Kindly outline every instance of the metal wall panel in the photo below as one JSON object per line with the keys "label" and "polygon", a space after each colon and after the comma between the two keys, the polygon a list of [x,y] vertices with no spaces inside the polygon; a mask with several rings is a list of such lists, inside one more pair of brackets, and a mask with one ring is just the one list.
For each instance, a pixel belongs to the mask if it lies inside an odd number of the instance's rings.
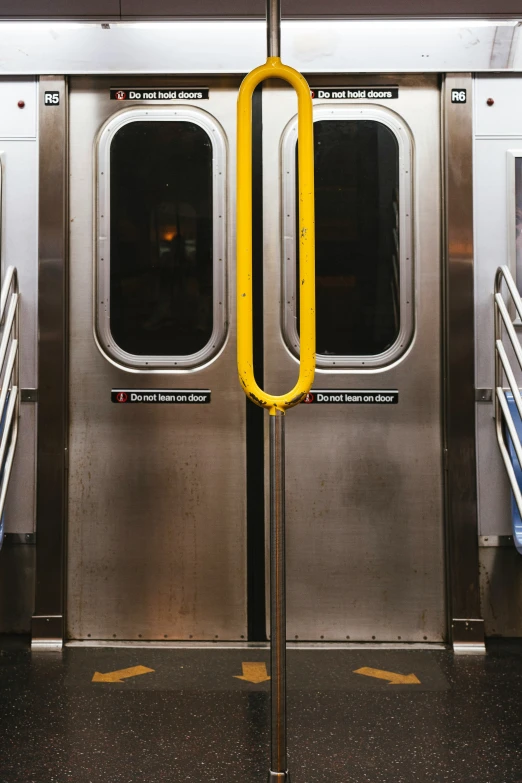
{"label": "metal wall panel", "polygon": [[[337,18],[370,17],[392,18],[397,17],[412,18],[461,17],[516,17],[522,14],[522,3],[518,0],[505,0],[495,3],[490,0],[439,0],[435,3],[428,0],[392,0],[378,0],[372,3],[371,8],[362,0],[348,3],[344,0],[325,0],[319,5],[316,0],[285,0],[282,4],[282,17],[299,19],[333,17]],[[201,17],[228,18],[265,18],[265,0],[221,0],[217,8],[214,0],[193,0],[189,6],[185,0],[148,0],[146,10],[140,0],[121,0],[121,14],[123,19],[128,18],[148,19],[158,17],[166,19],[180,17],[196,18]]]}
{"label": "metal wall panel", "polygon": [[[0,158],[2,169],[2,204],[1,249],[2,277],[9,265],[17,266],[20,285],[20,386],[34,388],[36,384],[37,302],[38,255],[37,240],[38,176],[38,152],[36,138],[37,85],[34,78],[2,78],[0,82],[0,101],[3,109],[0,118]],[[0,558],[0,633],[29,633],[34,602],[35,546],[11,545],[12,533],[23,533],[23,540],[35,530],[36,443],[36,410],[33,404],[21,405],[18,442],[6,503],[5,518],[6,536]],[[21,109],[17,101],[25,101]]]}
{"label": "metal wall panel", "polygon": [[[518,96],[522,87],[522,78],[511,76],[507,78],[491,77],[477,77],[475,81],[474,209],[475,213],[475,321],[476,367],[475,382],[477,388],[493,388],[494,378],[493,286],[496,269],[499,265],[508,263],[508,199],[507,156],[510,149],[522,149],[522,114],[519,109]],[[479,535],[506,535],[511,533],[510,498],[508,482],[497,444],[492,403],[477,403],[477,435],[479,506]],[[492,107],[487,104],[489,97],[495,101]]]}
{"label": "metal wall panel", "polygon": [[25,0],[21,3],[14,0],[0,0],[0,18],[23,19],[87,19],[118,18],[120,14],[120,0]]}
{"label": "metal wall panel", "polygon": [[[33,127],[33,137],[19,140],[0,138],[0,155],[2,159],[3,187],[3,208],[4,218],[2,244],[2,272],[10,265],[17,266],[21,293],[20,308],[20,381],[22,389],[37,387],[36,366],[38,258],[37,237],[38,181],[38,149]],[[12,533],[32,533],[35,528],[36,440],[36,412],[34,404],[23,404],[21,408],[19,439],[7,498],[6,515],[6,531]],[[18,95],[24,95],[31,126],[36,104],[36,83],[25,80],[21,91],[16,91],[17,83],[7,85],[0,80],[0,100],[4,100],[6,91],[10,101]],[[0,119],[0,135],[12,130],[10,123],[5,126]]]}
{"label": "metal wall panel", "polygon": [[13,465],[7,497],[5,515],[5,529],[7,533],[31,533],[35,531],[36,523],[36,408],[34,403],[28,403],[21,406],[17,449]]}
{"label": "metal wall panel", "polygon": [[[23,138],[36,139],[36,110],[37,106],[36,97],[36,83],[34,78],[12,78],[0,80],[0,88],[2,104],[2,112],[0,118],[0,138],[4,139],[11,138]],[[18,105],[21,100],[24,106]]]}
{"label": "metal wall panel", "polygon": [[[444,290],[446,337],[445,346],[445,431],[447,455],[447,520],[453,645],[476,644],[483,648],[483,623],[481,619],[478,574],[478,540],[476,460],[474,321],[473,146],[473,119],[472,80],[469,74],[447,74],[444,81],[443,104],[445,198],[445,280]],[[466,91],[467,100],[463,103],[453,102],[453,90]]]}
{"label": "metal wall panel", "polygon": [[509,482],[499,449],[496,437],[493,403],[489,402],[477,403],[476,419],[477,423],[477,465],[478,487],[478,517],[479,521],[478,532],[479,536],[505,536],[512,535],[510,491]]}
{"label": "metal wall panel", "polygon": [[284,12],[287,16],[303,17],[318,15],[318,9],[321,16],[331,15],[336,16],[391,17],[396,16],[408,18],[422,17],[435,18],[439,16],[460,18],[465,16],[490,18],[498,16],[519,17],[522,13],[522,5],[520,0],[503,0],[497,3],[490,0],[457,0],[453,2],[449,0],[413,0],[392,0],[375,0],[370,7],[362,0],[350,3],[348,8],[345,0],[327,0],[321,4],[319,9],[316,0],[286,0],[283,4]]}
{"label": "metal wall panel", "polygon": [[[516,97],[520,88],[520,76],[514,75],[492,75],[477,79],[475,89],[474,131],[476,137],[522,136],[522,105]],[[487,103],[488,99],[493,99],[493,106]]]}
{"label": "metal wall panel", "polygon": [[35,546],[18,543],[11,545],[7,536],[0,554],[0,634],[30,634],[34,602],[35,572]]}
{"label": "metal wall panel", "polygon": [[[61,0],[53,2],[46,0],[25,0],[23,4],[10,0],[1,0],[0,5],[0,18],[36,18],[40,19],[55,18],[71,19],[78,18],[120,18],[148,19],[156,17],[167,18],[185,17],[242,18],[264,18],[265,6],[263,0],[222,0],[218,6],[211,0],[194,0],[189,4],[184,0],[150,0],[145,4],[140,0],[112,0],[92,2],[85,0]],[[490,0],[439,0],[435,3],[424,0],[396,0],[392,3],[382,0],[373,3],[370,10],[363,0],[347,4],[345,0],[327,0],[319,6],[315,0],[287,0],[283,5],[283,16],[299,18],[332,16],[344,18],[358,16],[397,17],[467,17],[518,16],[522,14],[522,7],[519,0],[505,0],[495,3]]]}
{"label": "metal wall panel", "polygon": [[[263,21],[222,21],[216,28],[216,22],[143,22],[138,25],[128,22],[106,25],[57,22],[23,23],[0,22],[1,71],[5,74],[51,74],[62,71],[72,74],[141,73],[199,73],[244,74],[265,60],[266,52],[266,27]],[[498,71],[512,69],[517,57],[521,39],[517,22],[487,21],[326,21],[287,21],[282,24],[282,48],[284,61],[305,73],[361,72],[366,73],[414,73],[458,71]]]}
{"label": "metal wall panel", "polygon": [[187,18],[193,19],[202,18],[208,18],[225,19],[229,18],[244,19],[265,19],[266,5],[265,0],[220,0],[219,4],[211,0],[193,0],[189,5],[183,0],[148,0],[145,15],[143,4],[140,0],[121,0],[121,19],[149,19],[160,18],[164,19]]}
{"label": "metal wall panel", "polygon": [[[221,354],[206,367],[196,370],[155,375],[145,372],[127,372],[112,365],[98,350],[93,339],[93,142],[103,122],[121,107],[108,99],[114,77],[97,81],[73,79],[70,100],[70,222],[70,451],[67,633],[70,638],[125,639],[238,639],[246,637],[246,531],[245,400],[237,379],[235,356],[234,311],[230,306],[230,336]],[[211,100],[196,102],[198,108],[211,113],[223,127],[228,146],[227,201],[229,297],[234,290],[234,158],[237,83],[210,84],[211,89]],[[110,388],[211,388],[212,404],[199,406],[141,405],[119,406],[110,403]],[[175,86],[174,80],[123,78],[124,85]]]}
{"label": "metal wall panel", "polygon": [[494,380],[493,286],[496,270],[499,265],[508,263],[507,225],[508,221],[507,176],[507,154],[508,150],[522,147],[522,134],[519,141],[514,138],[475,137],[474,167],[476,180],[475,189],[475,210],[476,222],[475,231],[476,247],[475,294],[476,365],[475,381],[477,388],[492,388]]}
{"label": "metal wall panel", "polygon": [[[519,99],[522,83],[520,76],[500,77],[491,76],[475,78],[474,210],[475,214],[475,305],[476,385],[478,389],[491,389],[494,384],[493,284],[497,266],[509,263],[508,231],[513,227],[508,189],[508,150],[522,150],[522,116]],[[481,603],[486,635],[522,636],[521,604],[522,598],[522,559],[512,545],[480,547],[480,573]],[[477,468],[479,499],[479,534],[484,537],[512,535],[511,496],[508,480],[496,439],[493,403],[480,401],[477,405]],[[488,99],[493,99],[493,105],[488,105]]]}
{"label": "metal wall panel", "polygon": [[[494,382],[493,283],[497,267],[508,262],[507,226],[508,222],[507,175],[507,153],[509,149],[522,148],[522,127],[520,139],[476,136],[474,160],[475,178],[475,240],[476,244],[475,265],[475,324],[476,358],[475,385],[479,389],[492,389]],[[478,535],[506,535],[511,532],[510,507],[510,498],[506,473],[498,447],[494,422],[494,407],[492,402],[481,402],[476,404],[477,412],[477,467],[479,500],[478,515]],[[480,103],[485,103],[484,95],[497,95],[486,87],[477,98],[477,114],[481,109]],[[515,88],[515,83],[510,78],[511,89]],[[476,132],[482,126],[477,121]],[[497,130],[505,126],[497,125]]]}
{"label": "metal wall panel", "polygon": [[[33,617],[33,645],[61,646],[63,637],[64,583],[64,529],[66,509],[65,487],[66,477],[66,425],[67,407],[66,366],[66,338],[67,210],[67,91],[65,77],[51,76],[39,79],[39,155],[38,312],[38,389],[39,393],[37,431],[37,536],[35,613]],[[49,90],[59,93],[59,105],[45,106],[44,93]]]}
{"label": "metal wall panel", "polygon": [[486,636],[514,638],[522,636],[522,577],[521,558],[513,545],[508,546],[492,547],[480,547],[480,576],[482,607]]}
{"label": "metal wall panel", "polygon": [[[288,597],[288,638],[321,640],[442,641],[446,635],[444,535],[442,500],[441,387],[440,357],[441,339],[440,297],[441,273],[439,139],[440,95],[436,77],[396,77],[388,82],[400,84],[400,99],[381,103],[396,113],[412,132],[415,150],[414,166],[416,261],[416,334],[412,348],[395,366],[370,372],[322,370],[316,372],[315,388],[399,388],[400,400],[398,406],[303,405],[288,412],[286,450]],[[283,344],[280,320],[281,237],[280,232],[279,139],[295,110],[295,96],[281,87],[264,90],[265,228],[265,375],[267,388],[274,391],[292,387],[298,367]],[[349,84],[368,84],[360,77],[350,78]],[[327,103],[333,110],[341,102]]]}
{"label": "metal wall panel", "polygon": [[3,250],[2,264],[4,271],[10,264],[17,267],[19,275],[21,300],[20,387],[36,387],[37,352],[36,348],[37,334],[37,319],[38,219],[38,150],[36,138],[17,140],[0,138],[0,153],[3,159],[4,225]]}

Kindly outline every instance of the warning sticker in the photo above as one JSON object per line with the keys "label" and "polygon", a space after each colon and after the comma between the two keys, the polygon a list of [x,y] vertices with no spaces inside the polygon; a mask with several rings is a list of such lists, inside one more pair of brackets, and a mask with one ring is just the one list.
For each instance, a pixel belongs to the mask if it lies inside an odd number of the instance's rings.
{"label": "warning sticker", "polygon": [[364,100],[391,100],[399,98],[399,88],[395,86],[388,87],[379,86],[375,87],[336,87],[332,88],[322,87],[315,87],[311,89],[311,99],[336,100],[351,100],[355,99]]}
{"label": "warning sticker", "polygon": [[138,389],[111,389],[111,402],[119,404],[142,404],[146,403],[153,404],[206,404],[211,402],[211,390],[149,389],[142,390]]}
{"label": "warning sticker", "polygon": [[391,405],[399,403],[399,394],[398,390],[348,390],[344,389],[326,390],[313,389],[304,399],[302,404],[386,404]]}
{"label": "warning sticker", "polygon": [[189,87],[191,88],[110,88],[110,99],[120,101],[137,101],[141,100],[156,101],[185,100],[205,100],[209,99],[209,88]]}

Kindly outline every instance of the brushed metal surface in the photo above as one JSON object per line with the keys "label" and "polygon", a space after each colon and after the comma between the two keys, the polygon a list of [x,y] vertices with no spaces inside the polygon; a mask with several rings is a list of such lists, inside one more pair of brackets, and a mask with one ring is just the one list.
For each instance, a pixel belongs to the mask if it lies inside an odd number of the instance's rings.
{"label": "brushed metal surface", "polygon": [[484,635],[484,620],[481,618],[474,618],[466,619],[452,618],[452,628],[453,652],[463,654],[469,653],[474,654],[486,654],[485,640]]}
{"label": "brushed metal surface", "polygon": [[[145,22],[117,22],[104,29],[101,24],[74,22],[0,22],[0,50],[2,54],[2,73],[18,75],[51,74],[64,71],[69,74],[124,74],[128,73],[185,74],[201,73],[244,74],[265,60],[266,52],[266,25],[264,21],[200,21]],[[413,73],[509,71],[519,69],[522,58],[521,36],[517,34],[518,21],[468,20],[344,20],[309,19],[301,21],[283,20],[281,32],[283,60],[303,73]],[[509,33],[500,35],[499,28],[508,27]]]}
{"label": "brushed metal surface", "polygon": [[515,637],[522,637],[522,573],[520,557],[513,544],[508,547],[483,547],[479,548],[480,568],[480,586],[482,602],[482,611],[484,619],[486,636]]}
{"label": "brushed metal surface", "polygon": [[[3,227],[1,239],[2,251],[2,270],[13,264],[17,269],[21,294],[20,309],[20,381],[22,386],[37,386],[38,246],[38,149],[36,137],[28,134],[36,131],[37,85],[35,79],[0,79],[0,99],[6,106],[6,117],[0,119],[0,158],[2,165],[2,191],[5,196],[2,200]],[[13,533],[34,530],[36,502],[36,411],[22,408],[19,426],[19,442],[15,456],[6,505],[6,530]],[[27,120],[14,122],[10,109],[13,103],[18,114],[28,111]],[[18,96],[26,102],[23,111],[16,106]],[[5,138],[14,132],[21,134],[21,138]]]}
{"label": "brushed metal surface", "polygon": [[[475,381],[477,387],[488,388],[494,386],[493,313],[493,283],[497,267],[514,259],[510,231],[515,229],[514,201],[509,174],[513,162],[512,151],[518,152],[522,147],[522,113],[517,99],[522,85],[521,76],[499,77],[488,76],[474,78],[474,142],[473,169],[475,241],[474,282],[475,326]],[[512,534],[510,488],[496,439],[493,405],[476,405],[476,418],[478,499],[479,534],[483,536],[505,536]],[[518,609],[512,590],[513,580],[506,576],[512,572],[496,566],[492,589],[497,597],[490,603],[483,563],[480,576],[482,587],[482,608],[486,622],[486,633],[491,633],[493,619],[508,611],[515,616]],[[499,601],[502,574],[505,578],[504,608]],[[488,97],[495,101],[492,106],[487,105]],[[514,549],[513,566],[518,556]],[[510,357],[515,367],[517,363]]]}
{"label": "brushed metal surface", "polygon": [[[93,142],[100,127],[118,108],[109,99],[109,88],[115,84],[114,77],[101,79],[72,79],[70,101],[70,447],[67,636],[74,639],[240,639],[246,637],[245,400],[237,379],[232,315],[231,332],[222,352],[204,369],[171,373],[167,376],[139,373],[139,388],[165,387],[212,389],[212,404],[202,406],[160,405],[118,406],[110,403],[110,389],[133,386],[138,377],[113,365],[99,353],[93,338]],[[207,79],[211,97],[200,106],[214,116],[225,132],[228,146],[227,211],[229,293],[234,290],[234,247],[233,243],[235,128],[237,81],[212,82]],[[125,77],[125,84],[189,86],[197,81],[136,77]]]}
{"label": "brushed metal surface", "polygon": [[[60,637],[64,603],[63,587],[64,581],[64,532],[66,508],[66,417],[67,413],[66,362],[66,339],[67,191],[67,91],[65,78],[58,76],[41,77],[39,84],[39,248],[38,291],[38,377],[39,399],[37,414],[37,486],[36,501],[38,538],[36,549],[36,587],[33,638],[45,639],[46,632],[53,640]],[[60,105],[50,107],[44,105],[44,94],[46,90],[59,91]],[[54,619],[47,624],[47,617]]]}
{"label": "brushed metal surface", "polygon": [[[37,383],[38,247],[38,146],[36,138],[12,139],[4,139],[0,137],[0,154],[3,159],[3,185],[6,195],[3,205],[4,213],[4,230],[2,240],[2,269],[6,270],[9,265],[17,266],[20,288],[22,293],[21,310],[20,379],[22,386],[35,387]],[[0,99],[4,101],[3,86],[0,81]],[[36,88],[34,84],[33,102],[36,103]]]}
{"label": "brushed metal surface", "polygon": [[286,570],[285,537],[285,413],[278,411],[269,417],[270,483],[270,632],[271,642],[270,646],[271,696],[270,700],[271,714],[271,764],[269,778],[274,774],[283,775],[287,769],[287,713],[286,630]]}
{"label": "brushed metal surface", "polygon": [[[446,342],[445,349],[446,381],[446,446],[448,450],[447,495],[450,596],[452,619],[480,618],[480,595],[478,577],[478,515],[477,510],[475,402],[474,245],[473,220],[473,118],[472,83],[471,75],[446,74],[443,90],[446,234],[445,263]],[[467,89],[468,101],[464,104],[451,103],[451,92],[455,89]],[[453,628],[453,643],[459,642],[457,635],[461,626],[456,624]]]}
{"label": "brushed metal surface", "polygon": [[[263,18],[265,10],[263,0],[222,0],[218,6],[211,0],[193,0],[189,8],[185,3],[168,0],[148,0],[145,9],[141,0],[121,0],[121,18],[164,18],[187,17],[194,18],[206,16],[220,18]],[[493,2],[493,0],[453,0],[440,0],[436,3],[426,0],[392,0],[379,0],[371,4],[371,17],[427,17],[431,19],[438,16],[463,18],[468,16],[475,17],[485,16],[490,17],[513,16],[513,4],[509,2]],[[336,19],[350,17],[366,17],[370,15],[370,8],[364,0],[359,0],[348,3],[344,0],[323,0],[320,5],[314,0],[285,0],[282,7],[283,17],[298,18],[332,17]],[[12,13],[12,0],[4,0],[7,14]]]}
{"label": "brushed metal surface", "polygon": [[[2,77],[0,81],[0,90],[3,108],[0,120],[0,138],[15,140],[27,139],[35,140],[37,131],[37,84],[35,78],[19,77]],[[19,107],[19,101],[23,101],[23,108]],[[29,176],[29,171],[25,176]]]}
{"label": "brushed metal surface", "polygon": [[[391,368],[353,371],[317,370],[315,384],[322,388],[399,388],[400,402],[395,406],[302,406],[287,413],[287,580],[288,638],[292,640],[441,641],[446,635],[444,539],[443,532],[441,417],[441,335],[440,140],[440,94],[435,77],[399,77],[400,96],[392,108],[409,125],[414,141],[416,327],[413,345]],[[265,385],[272,393],[286,387],[297,375],[297,364],[284,345],[280,320],[281,265],[280,200],[280,138],[295,112],[295,99],[287,89],[274,85],[264,90],[265,240]],[[367,77],[350,77],[350,83],[367,85]]]}
{"label": "brushed metal surface", "polygon": [[[519,94],[521,79],[520,72],[512,74],[495,74],[481,75],[474,79],[474,124],[473,128],[476,138],[501,138],[516,137],[520,138],[522,134],[522,107],[514,100],[514,96]],[[519,72],[522,65],[522,59],[518,60],[517,69]],[[490,97],[494,102],[491,106],[486,102]],[[520,147],[516,140],[511,146]],[[505,175],[504,169],[501,173]]]}
{"label": "brushed metal surface", "polygon": [[[10,19],[117,19],[184,18],[264,18],[266,4],[261,0],[223,0],[218,4],[210,0],[195,0],[189,5],[181,0],[148,0],[145,5],[142,0],[95,0],[56,0],[51,4],[46,0],[24,0],[23,5],[13,0],[0,0],[0,17]],[[426,0],[418,0],[413,3],[409,0],[380,0],[371,5],[371,15],[387,18],[394,17],[472,17],[512,17],[514,13],[513,3],[499,0],[440,0],[435,4]],[[368,16],[368,5],[362,0],[348,4],[343,0],[323,0],[320,6],[313,0],[286,0],[283,9],[284,15],[288,17],[305,18],[321,16],[334,18]]]}
{"label": "brushed metal surface", "polygon": [[7,534],[0,555],[0,634],[29,634],[31,630],[31,618],[34,604],[35,550],[35,545],[16,545],[10,546]]}
{"label": "brushed metal surface", "polygon": [[13,0],[0,0],[0,15],[16,19],[27,18],[45,19],[50,18],[58,19],[77,18],[83,19],[118,18],[120,14],[120,0],[55,0],[51,3],[46,0],[25,0],[23,4],[18,3]]}
{"label": "brushed metal surface", "polygon": [[514,548],[513,535],[503,535],[501,536],[479,536],[479,548],[490,547]]}
{"label": "brushed metal surface", "polygon": [[266,5],[267,37],[267,57],[281,57],[281,4],[280,0],[267,0]]}
{"label": "brushed metal surface", "polygon": [[18,440],[6,501],[5,515],[6,521],[6,531],[10,533],[18,533],[35,530],[36,502],[36,450],[37,446],[36,431],[36,406],[23,404],[20,409]]}

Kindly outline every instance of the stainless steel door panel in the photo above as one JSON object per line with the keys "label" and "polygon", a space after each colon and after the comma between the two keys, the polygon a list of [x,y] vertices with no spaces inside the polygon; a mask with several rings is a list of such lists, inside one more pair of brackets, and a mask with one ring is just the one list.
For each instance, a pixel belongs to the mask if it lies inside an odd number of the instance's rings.
{"label": "stainless steel door panel", "polygon": [[[70,423],[67,629],[70,639],[242,639],[246,633],[245,418],[244,396],[237,381],[233,309],[229,307],[229,339],[218,357],[201,370],[157,375],[127,372],[112,365],[97,349],[93,335],[93,143],[100,127],[120,106],[108,98],[115,79],[80,79],[72,79],[70,101],[70,373]],[[210,99],[196,104],[217,119],[226,134],[228,148],[227,199],[229,297],[234,290],[233,213],[234,151],[237,84],[223,83],[211,85]],[[110,403],[110,388],[208,388],[212,390],[211,405],[117,405]],[[174,79],[117,77],[118,85],[171,86]]]}
{"label": "stainless steel door panel", "polygon": [[[399,389],[399,404],[394,406],[304,405],[287,413],[287,478],[288,638],[320,640],[441,641],[446,635],[442,489],[440,335],[441,248],[440,237],[440,100],[436,77],[401,77],[399,98],[381,103],[404,119],[412,133],[414,146],[415,337],[409,351],[391,367],[369,371],[317,370],[315,388]],[[297,365],[284,344],[281,334],[281,252],[280,189],[276,180],[280,171],[280,138],[295,113],[295,99],[291,91],[275,85],[264,91],[265,243],[265,359],[266,385],[272,392],[289,388],[297,375]],[[368,84],[368,79],[343,78],[343,84]],[[334,109],[340,102],[332,101],[327,105]]]}

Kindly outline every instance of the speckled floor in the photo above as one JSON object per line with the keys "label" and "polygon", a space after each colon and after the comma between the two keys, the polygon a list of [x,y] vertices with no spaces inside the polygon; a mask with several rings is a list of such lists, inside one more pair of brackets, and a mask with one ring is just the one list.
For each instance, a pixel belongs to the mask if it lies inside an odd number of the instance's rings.
{"label": "speckled floor", "polygon": [[[20,641],[0,640],[0,783],[144,783],[181,782],[266,783],[269,753],[268,682],[252,683],[236,678],[245,662],[269,663],[267,649],[127,649],[67,648],[61,653],[33,653]],[[448,651],[378,650],[290,650],[288,657],[289,701],[289,757],[293,783],[522,783],[522,642],[518,643],[490,643],[487,656],[455,657]],[[94,672],[106,673],[139,665],[154,670],[117,683],[92,683]],[[353,672],[364,667],[417,676],[419,684],[393,684]]]}

